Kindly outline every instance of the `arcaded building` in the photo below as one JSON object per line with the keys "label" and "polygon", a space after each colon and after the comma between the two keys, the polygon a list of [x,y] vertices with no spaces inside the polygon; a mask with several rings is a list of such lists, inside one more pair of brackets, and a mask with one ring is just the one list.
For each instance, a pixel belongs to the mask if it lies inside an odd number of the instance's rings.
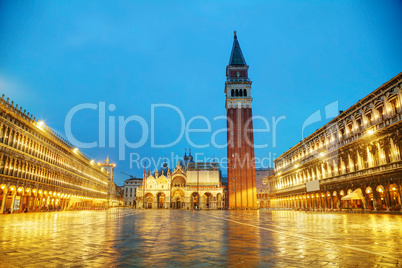
{"label": "arcaded building", "polygon": [[137,208],[156,209],[220,209],[224,208],[225,202],[224,191],[221,180],[221,173],[218,163],[214,162],[194,162],[191,153],[188,156],[185,154],[182,160],[177,163],[176,167],[172,171],[165,162],[162,167],[154,172],[144,171],[144,185],[137,188],[136,196],[137,198]]}
{"label": "arcaded building", "polygon": [[89,158],[51,129],[28,113],[12,101],[5,100],[4,93],[0,101],[0,213],[28,212],[37,211],[49,211],[79,208],[108,207],[108,200],[112,200],[111,204],[116,203],[114,198],[115,190],[112,186],[114,165],[106,163],[102,165]]}
{"label": "arcaded building", "polygon": [[270,182],[271,194],[271,208],[291,208],[317,210],[336,210],[347,208],[394,211],[401,210],[402,164],[401,158],[402,134],[402,72],[360,100],[355,104],[325,125],[281,155],[275,161],[275,175]]}

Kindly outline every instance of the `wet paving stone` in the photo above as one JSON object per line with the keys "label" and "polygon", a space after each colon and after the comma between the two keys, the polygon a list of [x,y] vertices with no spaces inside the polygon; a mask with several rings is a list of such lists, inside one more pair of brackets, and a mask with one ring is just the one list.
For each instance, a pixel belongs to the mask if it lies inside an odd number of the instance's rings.
{"label": "wet paving stone", "polygon": [[329,267],[401,267],[402,259],[402,217],[398,215],[364,214],[317,214],[287,211],[196,211],[110,209],[106,211],[86,211],[0,215],[0,267],[166,267]]}

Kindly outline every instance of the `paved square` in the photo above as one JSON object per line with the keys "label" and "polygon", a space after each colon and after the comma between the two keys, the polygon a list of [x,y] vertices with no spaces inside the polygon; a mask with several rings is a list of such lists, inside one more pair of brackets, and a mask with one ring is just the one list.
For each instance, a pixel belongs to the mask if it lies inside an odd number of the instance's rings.
{"label": "paved square", "polygon": [[139,266],[201,267],[220,266],[255,267],[267,266],[291,267],[400,267],[402,260],[402,217],[397,215],[349,214],[309,214],[302,212],[280,211],[199,211],[111,209],[107,211],[86,211],[0,215],[0,267],[116,267]]}

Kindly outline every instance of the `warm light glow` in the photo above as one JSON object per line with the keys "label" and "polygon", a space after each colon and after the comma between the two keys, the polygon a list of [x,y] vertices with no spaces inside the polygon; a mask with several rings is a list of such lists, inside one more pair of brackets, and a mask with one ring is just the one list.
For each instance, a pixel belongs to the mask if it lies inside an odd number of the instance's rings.
{"label": "warm light glow", "polygon": [[1,189],[4,189],[6,187],[2,186],[1,185]]}
{"label": "warm light glow", "polygon": [[320,154],[320,156],[324,156],[325,155],[322,151]]}
{"label": "warm light glow", "polygon": [[78,153],[79,149],[78,148],[74,148],[73,151],[74,153]]}
{"label": "warm light glow", "polygon": [[374,133],[373,130],[368,130],[367,134],[368,133],[370,135],[372,135]]}
{"label": "warm light glow", "polygon": [[20,188],[19,187],[18,192],[21,192],[23,190]]}
{"label": "warm light glow", "polygon": [[393,188],[394,192],[396,189],[394,186]]}
{"label": "warm light glow", "polygon": [[43,130],[44,124],[45,126],[44,121],[38,121],[37,123],[37,127],[42,130]]}

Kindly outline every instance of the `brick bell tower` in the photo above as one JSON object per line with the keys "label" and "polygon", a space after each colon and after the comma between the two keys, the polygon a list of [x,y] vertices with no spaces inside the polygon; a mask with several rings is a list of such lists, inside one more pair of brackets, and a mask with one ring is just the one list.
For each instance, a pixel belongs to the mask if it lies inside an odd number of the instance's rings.
{"label": "brick bell tower", "polygon": [[226,79],[225,85],[227,120],[227,134],[228,182],[229,209],[253,208],[257,208],[256,179],[254,157],[254,141],[253,134],[251,86],[252,82],[248,78],[248,66],[243,56],[235,31],[234,38],[229,64],[226,68]]}

